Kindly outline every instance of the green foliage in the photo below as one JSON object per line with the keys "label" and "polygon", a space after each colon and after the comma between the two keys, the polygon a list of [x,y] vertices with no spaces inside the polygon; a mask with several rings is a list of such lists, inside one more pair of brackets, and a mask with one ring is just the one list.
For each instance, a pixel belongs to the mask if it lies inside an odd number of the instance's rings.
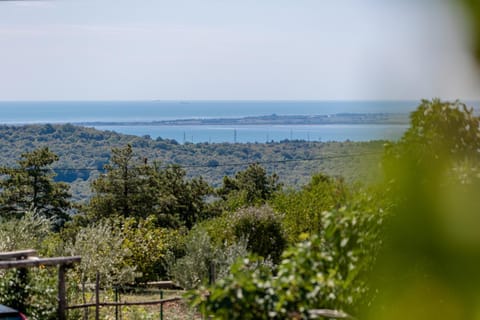
{"label": "green foliage", "polygon": [[[31,319],[55,319],[56,315],[56,276],[55,271],[40,268],[28,270],[24,269],[4,270],[0,271],[0,303],[19,308],[31,317]],[[51,221],[48,219],[35,213],[27,212],[20,218],[3,219],[0,223],[0,251],[11,251],[27,249],[41,249],[45,238],[51,233]]]}
{"label": "green foliage", "polygon": [[12,270],[2,270],[0,273],[2,281],[0,281],[0,301],[17,309],[23,312],[26,312],[27,305],[28,303],[29,293],[27,289],[27,275],[27,269],[14,269]]}
{"label": "green foliage", "polygon": [[2,176],[0,183],[0,213],[4,216],[19,216],[28,210],[33,210],[48,218],[53,218],[56,225],[60,226],[68,219],[68,215],[67,211],[70,207],[68,189],[66,184],[53,181],[54,174],[49,167],[58,159],[58,157],[46,147],[22,154],[22,159],[18,162],[19,168],[8,168],[4,167],[0,168],[0,173]]}
{"label": "green foliage", "polygon": [[51,220],[39,215],[38,213],[26,212],[20,219],[14,218],[6,219],[4,218],[0,220],[0,251],[11,251],[29,249],[40,249],[44,239],[50,232],[52,224]]}
{"label": "green foliage", "polygon": [[207,232],[211,239],[214,244],[219,245],[226,243],[230,244],[235,242],[236,238],[232,228],[232,221],[230,213],[225,213],[221,215],[207,220],[199,222],[196,227],[202,228]]}
{"label": "green foliage", "polygon": [[175,216],[184,225],[189,229],[193,227],[195,223],[212,215],[211,212],[214,211],[211,207],[207,205],[205,201],[206,197],[212,193],[212,189],[206,181],[202,177],[190,179],[187,179],[185,170],[177,165],[171,165],[161,171],[160,181],[161,189],[161,195],[163,203],[159,219],[161,221],[166,217]]}
{"label": "green foliage", "polygon": [[[0,165],[10,167],[15,165],[15,159],[19,159],[22,152],[29,151],[46,146],[60,158],[52,166],[56,173],[55,181],[64,181],[72,184],[71,190],[75,201],[86,200],[91,195],[90,182],[103,172],[103,166],[110,161],[112,148],[121,148],[130,144],[142,158],[148,158],[150,164],[156,162],[167,164],[177,164],[186,168],[186,176],[189,178],[202,176],[208,183],[216,187],[221,187],[223,176],[231,176],[246,168],[233,164],[242,163],[250,163],[256,161],[262,163],[277,162],[264,166],[268,174],[277,173],[284,185],[295,187],[301,186],[309,181],[312,173],[321,171],[329,175],[342,176],[349,182],[358,181],[369,182],[378,180],[381,176],[380,168],[375,165],[379,162],[383,148],[383,141],[361,142],[351,142],[285,141],[273,143],[215,143],[181,144],[171,140],[159,138],[155,140],[146,138],[120,134],[110,131],[103,131],[69,124],[35,125],[12,126],[0,125]],[[317,161],[294,161],[311,158],[322,158]],[[349,157],[348,154],[367,155]],[[82,170],[86,168],[99,169],[97,170]]]}
{"label": "green foliage", "polygon": [[157,281],[166,276],[165,263],[166,256],[169,251],[173,250],[180,235],[179,230],[175,230],[162,228],[157,228],[155,224],[155,217],[151,216],[144,220],[141,219],[138,223],[131,218],[123,222],[122,233],[125,238],[123,246],[132,254],[125,258],[125,263],[130,266],[135,268],[137,273],[136,282]]}
{"label": "green foliage", "polygon": [[412,115],[412,126],[398,143],[391,145],[385,158],[389,188],[393,191],[389,196],[396,201],[391,220],[388,225],[385,249],[380,256],[377,264],[371,275],[370,283],[379,289],[379,295],[372,307],[364,311],[363,318],[377,320],[392,320],[416,317],[424,319],[478,319],[479,312],[478,299],[480,292],[476,284],[480,281],[478,266],[480,262],[479,237],[480,215],[480,178],[478,171],[480,156],[480,137],[479,118],[459,102],[450,103],[435,99],[431,101],[424,101]]}
{"label": "green foliage", "polygon": [[239,319],[252,320],[271,319],[273,314],[269,314],[270,310],[274,311],[275,297],[275,292],[272,286],[272,274],[270,269],[261,265],[257,259],[251,258],[245,258],[236,262],[231,269],[231,273],[226,277],[218,281],[218,284],[214,287],[189,292],[187,296],[191,299],[194,306],[198,307],[203,316],[215,319],[230,319],[234,320]]}
{"label": "green foliage", "polygon": [[7,271],[3,270],[0,273],[0,303],[10,306],[19,310],[28,315],[29,319],[38,320],[53,320],[57,318],[57,278],[55,269],[35,268],[27,270],[12,269]]}
{"label": "green foliage", "polygon": [[467,108],[465,104],[458,102],[444,102],[438,99],[433,99],[432,101],[424,100],[411,115],[411,126],[405,133],[401,140],[396,143],[390,143],[387,147],[384,164],[388,178],[395,178],[399,183],[403,183],[405,178],[412,175],[397,175],[398,171],[418,170],[428,174],[421,175],[425,178],[432,179],[440,177],[439,172],[448,171],[453,174],[452,169],[460,164],[472,165],[476,167],[480,156],[480,120],[474,114],[472,109]]}
{"label": "green foliage", "polygon": [[268,206],[252,207],[241,209],[230,216],[232,226],[236,239],[245,239],[247,244],[247,248],[249,252],[256,254],[267,259],[271,259],[274,263],[278,263],[281,255],[286,246],[286,238],[282,227],[281,216],[277,214]]}
{"label": "green foliage", "polygon": [[107,173],[99,177],[93,182],[92,187],[94,194],[88,206],[89,215],[91,219],[120,216],[126,217],[143,218],[153,215],[157,217],[157,224],[164,226],[177,227],[182,224],[190,229],[196,221],[207,215],[208,208],[203,199],[210,193],[211,189],[207,183],[201,178],[187,180],[185,171],[178,166],[173,165],[162,168],[156,163],[148,164],[146,159],[141,160],[135,156],[132,146],[128,145],[121,149],[113,149],[111,162],[105,166]]}
{"label": "green foliage", "polygon": [[237,258],[247,255],[246,245],[241,240],[238,243],[218,245],[212,242],[206,230],[200,227],[195,227],[188,235],[185,241],[185,255],[179,259],[170,261],[169,274],[181,287],[189,289],[198,287],[216,279],[222,278],[227,274],[230,267]]}
{"label": "green foliage", "polygon": [[94,194],[89,205],[89,209],[92,217],[98,218],[116,216],[144,218],[153,213],[155,197],[153,193],[155,188],[155,175],[156,171],[146,164],[141,164],[134,154],[130,144],[123,148],[116,148],[112,149],[112,156],[109,164],[105,165],[106,174],[100,176],[92,183],[92,190]]}
{"label": "green foliage", "polygon": [[217,194],[221,196],[226,202],[228,210],[234,210],[243,206],[248,206],[265,203],[265,201],[269,199],[281,188],[281,184],[278,183],[278,176],[274,174],[267,176],[266,170],[258,164],[252,164],[245,170],[237,173],[234,178],[224,177],[222,187],[217,190]]}
{"label": "green foliage", "polygon": [[129,249],[124,246],[125,236],[119,228],[105,221],[102,221],[95,224],[80,229],[75,237],[74,241],[65,245],[66,254],[82,256],[81,263],[75,266],[73,270],[79,283],[83,285],[95,282],[97,271],[100,275],[103,286],[108,286],[119,285],[133,282],[135,275],[135,268],[127,264],[125,261],[131,257],[131,253]]}
{"label": "green foliage", "polygon": [[315,234],[319,232],[323,229],[322,213],[325,211],[335,210],[346,204],[350,192],[342,179],[336,179],[320,173],[312,177],[311,182],[300,190],[291,190],[280,194],[271,201],[272,205],[275,210],[284,214],[283,223],[288,239],[291,243],[295,243],[300,235],[303,233]]}
{"label": "green foliage", "polygon": [[478,1],[474,0],[462,0],[458,1],[451,1],[456,4],[459,2],[466,7],[464,11],[467,15],[469,19],[467,25],[469,29],[467,33],[470,38],[470,42],[472,43],[470,50],[472,50],[474,56],[477,61],[477,64],[480,63],[480,5]]}
{"label": "green foliage", "polygon": [[[383,194],[371,190],[357,192],[351,196],[348,206],[320,212],[318,218],[322,226],[309,240],[300,242],[283,253],[282,259],[276,268],[276,274],[261,268],[252,270],[251,266],[252,260],[247,260],[234,266],[231,274],[214,286],[208,289],[211,293],[208,298],[203,296],[201,290],[195,293],[195,301],[200,307],[205,316],[212,316],[216,319],[283,319],[288,318],[309,319],[315,317],[309,314],[309,310],[326,308],[344,310],[354,314],[363,305],[371,302],[372,294],[367,285],[366,278],[382,245],[383,233],[383,223],[386,218],[389,207],[382,200]],[[301,237],[306,238],[305,233]]]}
{"label": "green foliage", "polygon": [[404,135],[401,140],[400,144],[407,144],[411,148],[417,148],[417,151],[421,152],[419,158],[429,155],[433,158],[438,158],[439,152],[444,151],[452,155],[460,153],[463,155],[477,156],[480,145],[479,139],[480,125],[479,118],[474,115],[473,108],[469,108],[464,104],[458,101],[452,102],[444,102],[438,99],[430,100],[422,100],[416,111],[412,112],[411,117],[411,126]]}
{"label": "green foliage", "polygon": [[242,208],[232,213],[226,212],[222,215],[199,223],[198,226],[207,232],[212,242],[215,246],[230,245],[237,243],[245,243],[249,252],[254,253],[271,260],[276,263],[286,246],[286,235],[282,227],[282,220],[283,216],[274,212],[268,205],[258,207],[252,207]]}
{"label": "green foliage", "polygon": [[38,268],[29,270],[29,280],[27,288],[30,298],[27,302],[26,314],[28,314],[29,319],[46,320],[52,320],[57,319],[58,295],[58,277],[56,268]]}

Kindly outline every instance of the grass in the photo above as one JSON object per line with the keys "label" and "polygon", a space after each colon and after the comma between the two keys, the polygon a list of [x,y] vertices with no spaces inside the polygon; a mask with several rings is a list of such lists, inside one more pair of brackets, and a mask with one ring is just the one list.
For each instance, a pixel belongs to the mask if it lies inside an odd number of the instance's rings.
{"label": "grass", "polygon": [[[140,320],[161,319],[160,315],[161,305],[148,305],[146,306],[123,306],[118,308],[118,317],[117,319],[115,307],[101,307],[100,319],[111,320]],[[196,320],[201,319],[201,316],[193,310],[190,307],[186,301],[182,300],[166,303],[163,306],[163,320]],[[154,301],[160,299],[160,290],[156,289],[137,289],[133,291],[125,292],[119,294],[119,301],[124,302],[137,302]],[[171,290],[163,290],[163,298],[181,297],[185,291]],[[107,293],[101,292],[101,301],[115,301],[115,296],[113,292]],[[84,310],[78,310],[69,313],[69,319],[81,319]],[[89,308],[89,318],[94,319],[95,308]],[[89,301],[94,301],[94,296],[89,294]]]}

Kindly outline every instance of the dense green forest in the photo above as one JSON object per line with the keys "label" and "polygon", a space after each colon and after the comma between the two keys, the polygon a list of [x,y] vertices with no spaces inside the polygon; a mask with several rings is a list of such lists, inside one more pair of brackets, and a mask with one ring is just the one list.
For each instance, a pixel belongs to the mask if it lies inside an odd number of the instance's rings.
{"label": "dense green forest", "polygon": [[[241,148],[242,145],[185,145],[107,133],[67,125],[53,126],[5,127],[6,131],[45,130],[44,137],[68,135],[62,129],[108,136],[119,144],[106,151],[101,173],[90,177],[89,191],[92,196],[83,203],[72,201],[65,183],[55,180],[56,173],[66,169],[58,164],[66,153],[56,155],[61,146],[31,145],[1,168],[0,193],[0,252],[34,247],[44,256],[82,255],[82,262],[69,271],[69,301],[86,301],[85,287],[94,282],[98,272],[105,292],[112,294],[112,288],[168,278],[187,290],[185,297],[202,316],[217,319],[325,319],[325,309],[365,319],[478,319],[478,284],[480,205],[480,119],[463,103],[424,100],[410,117],[411,127],[398,142],[381,143],[382,150],[368,167],[375,171],[376,179],[343,178],[338,171],[333,175],[314,169],[305,184],[290,188],[283,186],[280,170],[267,170],[268,161],[244,165],[214,184],[201,175],[188,175],[185,167],[139,152],[159,143],[169,145],[174,150],[194,150],[201,147]],[[24,311],[33,319],[55,319],[56,296],[55,273],[40,267],[23,277],[17,270],[2,271],[0,279],[0,301]],[[340,161],[360,171],[356,158],[343,149],[367,152],[361,147],[378,146],[381,142],[312,144],[297,141],[274,144],[250,144],[270,154],[287,146],[309,146],[308,150],[334,148],[337,152],[331,159],[338,167]],[[94,143],[77,147],[94,154]],[[71,312],[70,319],[82,319],[82,312]]]}
{"label": "dense green forest", "polygon": [[229,176],[246,168],[249,163],[261,163],[269,173],[277,173],[284,185],[297,188],[308,182],[312,174],[319,172],[341,177],[350,182],[356,181],[369,182],[380,178],[381,171],[378,165],[382,153],[384,141],[362,142],[323,142],[289,141],[266,143],[226,143],[216,144],[202,143],[194,144],[190,143],[180,144],[173,140],[154,139],[121,134],[68,124],[60,125],[44,125],[0,126],[0,165],[13,166],[20,157],[21,153],[44,147],[48,148],[60,158],[52,166],[56,173],[55,180],[71,183],[73,194],[76,200],[89,196],[89,184],[101,173],[111,157],[111,149],[122,147],[130,143],[137,157],[152,162],[156,161],[163,165],[178,164],[185,169],[188,177],[201,177],[214,186],[219,186],[224,176]]}

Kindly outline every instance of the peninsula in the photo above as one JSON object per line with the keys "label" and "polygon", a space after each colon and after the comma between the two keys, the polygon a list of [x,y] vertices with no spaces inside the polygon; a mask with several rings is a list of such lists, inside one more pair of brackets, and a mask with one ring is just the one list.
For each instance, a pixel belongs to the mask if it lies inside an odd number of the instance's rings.
{"label": "peninsula", "polygon": [[115,122],[111,121],[107,122],[77,122],[73,124],[85,126],[106,126],[110,125],[141,126],[171,126],[194,125],[235,125],[239,126],[244,125],[306,125],[339,124],[408,124],[408,114],[400,113],[337,113],[339,114],[319,115],[281,115],[273,114],[260,116],[256,116],[233,118],[200,118],[178,119],[166,120]]}

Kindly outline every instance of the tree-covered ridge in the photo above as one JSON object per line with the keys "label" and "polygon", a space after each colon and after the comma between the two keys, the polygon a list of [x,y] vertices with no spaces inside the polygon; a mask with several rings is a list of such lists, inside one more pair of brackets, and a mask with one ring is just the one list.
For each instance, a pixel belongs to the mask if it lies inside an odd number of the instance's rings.
{"label": "tree-covered ridge", "polygon": [[23,152],[29,152],[41,147],[47,147],[60,158],[53,166],[59,181],[72,182],[78,179],[85,180],[98,175],[97,169],[101,171],[110,158],[112,148],[120,148],[130,143],[137,157],[147,158],[149,162],[157,161],[162,165],[177,164],[185,168],[188,177],[201,176],[210,183],[216,186],[220,185],[225,175],[231,176],[247,167],[247,163],[260,163],[270,173],[276,172],[284,185],[297,187],[308,182],[310,175],[320,171],[330,175],[341,176],[348,181],[371,181],[378,178],[380,171],[377,165],[381,155],[383,143],[379,141],[367,142],[325,142],[287,141],[267,143],[218,143],[179,144],[175,141],[159,138],[155,140],[148,138],[121,134],[68,124],[60,125],[44,125],[0,126],[0,165],[13,167]]}
{"label": "tree-covered ridge", "polygon": [[[179,165],[163,165],[137,154],[131,145],[113,148],[104,172],[93,180],[91,198],[85,204],[77,206],[78,213],[59,229],[54,229],[46,211],[36,210],[12,217],[7,214],[0,216],[0,246],[5,250],[36,248],[45,255],[80,255],[84,257],[81,264],[72,269],[72,296],[86,295],[76,289],[92,282],[97,271],[101,273],[103,287],[162,279],[172,279],[185,288],[191,288],[190,297],[203,316],[215,319],[317,319],[326,309],[335,309],[366,319],[384,320],[412,318],[419,314],[426,319],[474,319],[478,312],[478,267],[480,259],[479,241],[480,183],[480,121],[469,109],[457,102],[434,101],[425,100],[411,116],[412,126],[399,141],[387,144],[382,161],[385,178],[373,185],[352,184],[340,177],[334,177],[321,173],[311,176],[309,183],[297,188],[281,188],[277,172],[269,173],[259,164],[254,163],[232,175],[225,177],[220,187],[212,187],[200,178],[189,178]],[[40,273],[30,279],[22,294],[12,292],[11,288],[22,284],[14,272],[2,272],[0,279],[0,303],[38,299],[39,288],[51,289],[51,275]],[[0,190],[10,195],[21,195],[25,179],[11,179],[17,172],[27,176],[31,168],[22,160],[12,172],[0,177],[13,188]],[[38,163],[40,172],[49,172],[55,158],[48,149],[41,148],[22,155],[30,163]],[[54,295],[45,295],[41,304],[28,310],[34,319],[54,319],[52,308]],[[53,184],[52,175],[44,175],[45,182]],[[27,179],[29,185],[35,185],[35,179]]]}

